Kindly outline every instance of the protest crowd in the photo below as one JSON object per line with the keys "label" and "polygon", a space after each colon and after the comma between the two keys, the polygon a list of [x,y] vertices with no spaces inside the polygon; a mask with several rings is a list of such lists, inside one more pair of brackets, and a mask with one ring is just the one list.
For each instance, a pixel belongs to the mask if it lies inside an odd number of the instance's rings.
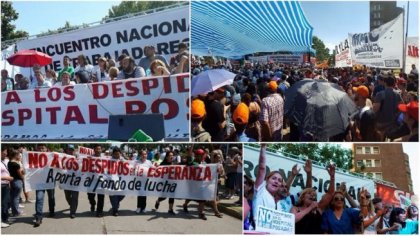
{"label": "protest crowd", "polygon": [[116,58],[99,57],[96,62],[97,66],[94,66],[89,63],[85,55],[80,54],[74,62],[67,56],[63,56],[63,69],[56,71],[50,69],[43,71],[41,67],[36,65],[32,67],[34,74],[28,77],[20,73],[15,74],[14,78],[9,77],[9,72],[5,69],[1,70],[2,86],[2,91],[35,89],[40,88],[46,88],[87,83],[93,83],[102,82],[125,79],[136,78],[159,76],[168,76],[172,74],[176,74],[188,72],[189,65],[188,46],[184,43],[180,43],[178,54],[174,55],[168,62],[164,56],[155,53],[155,47],[152,45],[146,45],[144,48],[144,55],[137,63],[132,56],[122,54]]}
{"label": "protest crowd", "polygon": [[[215,198],[211,201],[192,199],[185,199],[169,198],[169,209],[167,210],[169,217],[180,213],[174,211],[174,203],[177,202],[182,205],[183,214],[189,214],[189,202],[197,202],[198,218],[206,221],[205,205],[210,206],[213,210],[214,215],[220,219],[224,216],[218,209],[218,203],[224,199],[236,200],[235,205],[242,206],[242,145],[236,145],[188,145],[166,144],[138,149],[130,147],[110,147],[106,144],[90,144],[89,146],[93,154],[87,158],[114,160],[134,162],[142,167],[147,168],[172,165],[189,166],[205,166],[209,164],[217,165],[217,181]],[[61,147],[54,147],[54,150],[49,150],[46,144],[39,144],[26,146],[25,144],[17,145],[2,145],[2,163],[1,167],[2,179],[2,228],[6,227],[19,222],[19,217],[25,216],[24,209],[35,203],[34,226],[37,227],[41,225],[44,217],[44,199],[48,194],[48,218],[57,217],[55,199],[55,189],[38,189],[34,191],[35,200],[28,199],[30,195],[25,187],[25,182],[28,183],[30,176],[26,176],[27,171],[24,167],[22,157],[26,151],[34,151],[46,153],[51,152],[57,153],[61,152],[76,158],[83,158],[74,144],[61,145]],[[90,205],[90,209],[78,209],[78,205],[80,192],[64,189],[65,197],[70,209],[70,219],[77,217],[78,213],[90,210],[92,216],[101,217],[107,214],[115,216],[119,215],[120,202],[124,199],[125,195],[108,195],[111,207],[108,211],[104,209],[105,195],[89,191],[87,195]],[[142,214],[151,210],[157,212],[161,202],[167,199],[162,197],[157,197],[154,206],[146,206],[147,196],[142,192],[137,192],[137,205],[132,208],[133,214]],[[56,179],[54,184],[59,185]],[[25,199],[21,198],[23,192]]]}
{"label": "protest crowd", "polygon": [[260,154],[257,173],[255,181],[250,176],[245,176],[244,187],[244,231],[250,233],[256,230],[256,225],[265,225],[258,221],[265,218],[258,213],[259,206],[279,211],[294,214],[295,234],[418,234],[418,206],[413,201],[410,206],[404,208],[384,202],[381,197],[363,188],[358,193],[356,199],[349,195],[345,181],[336,186],[335,177],[335,166],[331,164],[326,166],[330,181],[328,189],[321,199],[317,199],[317,191],[312,186],[312,164],[310,160],[306,161],[303,167],[307,177],[306,186],[302,191],[296,194],[290,194],[289,190],[294,179],[299,173],[300,169],[294,164],[288,179],[283,179],[279,171],[266,172],[266,144],[262,144]]}
{"label": "protest crowd", "polygon": [[[297,64],[287,64],[270,61],[253,63],[245,61],[244,65],[233,64],[228,60],[221,59],[215,63],[209,63],[199,57],[193,57],[191,72],[193,78],[210,71],[219,69],[234,73],[234,79],[230,84],[221,86],[207,93],[193,95],[191,108],[192,130],[193,141],[210,142],[236,141],[241,142],[266,141],[372,141],[418,141],[418,71],[414,63],[410,72],[405,73],[397,71],[370,68],[360,65],[344,68],[317,68],[309,63]],[[346,93],[351,102],[347,106],[354,107],[354,111],[350,109],[351,114],[343,114],[322,108],[321,102],[329,102],[335,98],[326,91],[324,95],[320,86],[333,88]],[[318,130],[324,130],[322,122],[329,119],[334,120],[333,116],[339,116],[349,124],[332,135],[317,136],[317,131],[308,132],[309,126],[318,127]],[[312,110],[307,108],[311,94],[317,95],[319,110]],[[310,82],[318,83],[312,87],[314,91],[303,95],[298,94],[299,89]],[[285,108],[288,101],[292,104],[289,109],[298,109],[297,113],[292,113]],[[193,82],[191,91],[195,91]],[[298,99],[302,103],[293,102]],[[332,90],[331,94],[338,93]],[[315,91],[319,87],[319,91]]]}

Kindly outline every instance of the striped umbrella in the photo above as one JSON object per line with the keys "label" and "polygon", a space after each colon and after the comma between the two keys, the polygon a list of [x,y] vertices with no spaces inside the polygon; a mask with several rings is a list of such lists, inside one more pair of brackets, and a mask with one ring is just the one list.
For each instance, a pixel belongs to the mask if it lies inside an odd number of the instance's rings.
{"label": "striped umbrella", "polygon": [[231,58],[237,58],[247,54],[258,52],[271,52],[278,51],[301,52],[307,52],[311,50],[313,28],[309,23],[304,14],[298,1],[191,1],[191,7],[192,11],[191,30],[192,53],[201,56],[210,55]]}

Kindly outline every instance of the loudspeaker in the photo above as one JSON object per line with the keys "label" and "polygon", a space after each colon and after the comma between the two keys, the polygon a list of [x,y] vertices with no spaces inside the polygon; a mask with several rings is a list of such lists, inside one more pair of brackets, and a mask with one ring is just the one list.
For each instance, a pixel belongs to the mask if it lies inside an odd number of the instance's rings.
{"label": "loudspeaker", "polygon": [[164,121],[163,114],[132,114],[128,115],[109,115],[108,140],[127,141],[139,128],[148,135],[155,141],[160,141],[165,138]]}

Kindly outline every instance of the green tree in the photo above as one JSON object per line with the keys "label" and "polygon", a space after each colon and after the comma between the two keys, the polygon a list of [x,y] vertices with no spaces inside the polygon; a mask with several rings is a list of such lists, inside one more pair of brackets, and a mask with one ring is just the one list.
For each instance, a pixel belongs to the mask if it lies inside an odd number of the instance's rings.
{"label": "green tree", "polygon": [[132,13],[135,13],[148,10],[171,5],[182,2],[183,1],[122,1],[120,4],[113,6],[108,11],[108,15],[104,19],[117,17]]}
{"label": "green tree", "polygon": [[317,50],[316,51],[316,57],[318,62],[321,62],[329,58],[330,57],[329,53],[329,49],[325,46],[324,42],[316,36],[313,36],[312,42],[313,44],[313,49]]}
{"label": "green tree", "polygon": [[333,50],[332,54],[330,55],[328,60],[328,64],[330,67],[334,67],[335,66],[335,62],[336,50]]}
{"label": "green tree", "polygon": [[307,157],[312,160],[325,164],[331,161],[338,167],[344,169],[348,170],[352,168],[352,153],[351,149],[342,148],[342,147],[336,144],[319,144],[315,143],[301,144],[296,144],[291,143],[287,144],[270,144],[268,147],[281,152],[285,154],[293,154],[288,156],[293,158],[297,158],[301,157],[303,158]]}
{"label": "green tree", "polygon": [[38,37],[45,36],[49,35],[56,34],[60,33],[77,29],[81,28],[85,28],[89,26],[86,24],[84,24],[80,26],[75,26],[70,24],[70,22],[66,21],[64,26],[54,30],[49,30],[38,35]]}
{"label": "green tree", "polygon": [[[14,9],[11,1],[2,1],[1,4],[1,21],[2,19],[1,28],[1,41],[3,42],[5,41],[29,36],[28,32],[19,30],[16,30],[16,27],[12,22],[18,19],[19,13]],[[2,48],[3,50],[3,45]]]}

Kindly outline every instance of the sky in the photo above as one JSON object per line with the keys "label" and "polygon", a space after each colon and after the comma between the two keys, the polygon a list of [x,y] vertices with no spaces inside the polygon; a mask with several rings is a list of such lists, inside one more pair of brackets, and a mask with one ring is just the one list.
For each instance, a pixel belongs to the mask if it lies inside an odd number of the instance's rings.
{"label": "sky", "polygon": [[72,25],[81,25],[84,23],[91,23],[99,21],[108,14],[108,10],[114,5],[118,5],[120,1],[60,1],[62,2],[54,1],[14,1],[13,4],[14,9],[19,13],[19,18],[13,23],[16,25],[16,29],[27,31],[30,36],[56,29],[64,26],[67,20]]}
{"label": "sky", "polygon": [[[364,33],[369,31],[369,1],[355,1],[351,2],[345,1],[302,1],[301,4],[303,10],[309,22],[314,28],[313,35],[319,37],[330,50],[331,53],[334,46],[343,41],[348,35],[348,33]],[[418,36],[419,21],[418,14],[418,1],[410,1],[409,22],[408,36]],[[403,7],[407,5],[407,1],[400,1],[396,3],[398,7]]]}

